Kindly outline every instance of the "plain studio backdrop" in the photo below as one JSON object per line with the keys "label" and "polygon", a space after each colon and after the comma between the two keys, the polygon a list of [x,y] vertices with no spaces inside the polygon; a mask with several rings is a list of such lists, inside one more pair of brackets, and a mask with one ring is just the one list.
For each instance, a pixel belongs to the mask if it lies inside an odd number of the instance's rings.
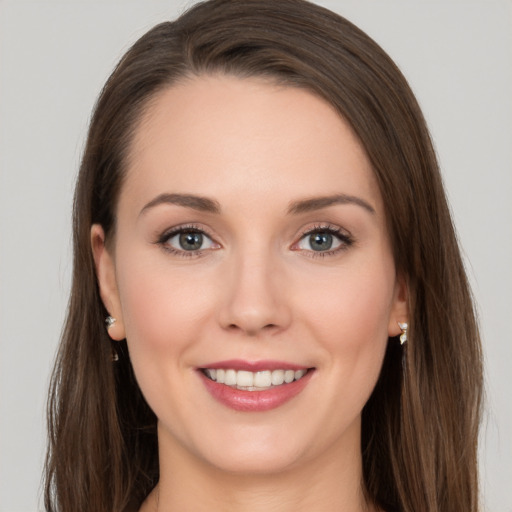
{"label": "plain studio backdrop", "polygon": [[[165,0],[56,0],[52,1],[0,0],[0,512],[29,512],[40,510],[40,478],[45,446],[45,403],[49,374],[64,317],[69,288],[71,268],[70,219],[73,188],[90,113],[102,85],[118,59],[136,38],[158,22],[173,18],[192,2]],[[320,2],[350,19],[373,37],[397,61],[419,99],[433,135],[480,314],[486,361],[487,402],[481,437],[481,474],[485,511],[512,512],[512,377],[512,48],[512,1],[414,0],[390,1],[353,1],[333,0]]]}

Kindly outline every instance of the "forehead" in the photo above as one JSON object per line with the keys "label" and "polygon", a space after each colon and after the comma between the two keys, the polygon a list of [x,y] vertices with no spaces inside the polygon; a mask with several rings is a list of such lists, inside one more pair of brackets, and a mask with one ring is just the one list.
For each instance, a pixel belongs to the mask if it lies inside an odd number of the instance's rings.
{"label": "forehead", "polygon": [[151,101],[136,130],[128,161],[127,174],[121,196],[130,195],[132,201],[143,203],[159,193],[193,193],[214,197],[221,201],[228,194],[260,201],[264,196],[286,202],[301,197],[339,193],[365,196],[378,209],[380,205],[380,196],[372,170],[363,148],[349,126],[327,102],[305,89],[278,85],[259,79],[234,77],[221,75],[195,77],[162,91]]}

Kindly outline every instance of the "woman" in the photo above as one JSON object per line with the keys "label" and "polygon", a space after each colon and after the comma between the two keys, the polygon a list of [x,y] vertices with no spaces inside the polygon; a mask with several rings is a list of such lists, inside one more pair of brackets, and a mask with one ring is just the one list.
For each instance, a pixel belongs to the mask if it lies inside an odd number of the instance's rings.
{"label": "woman", "polygon": [[305,1],[219,0],[196,5],[175,22],[158,25],[139,40],[123,58],[103,89],[92,120],[76,190],[74,221],[74,275],[69,314],[54,375],[50,405],[50,446],[47,461],[46,505],[48,510],[289,510],[476,511],[478,507],[476,445],[481,395],[481,355],[475,315],[433,150],[421,112],[403,76],[382,49],[348,21]]}

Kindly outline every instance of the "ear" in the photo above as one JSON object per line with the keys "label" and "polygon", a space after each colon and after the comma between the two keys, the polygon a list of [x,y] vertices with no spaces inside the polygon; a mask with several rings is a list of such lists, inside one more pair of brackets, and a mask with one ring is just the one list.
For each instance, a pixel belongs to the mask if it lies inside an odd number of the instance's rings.
{"label": "ear", "polygon": [[397,276],[396,280],[392,307],[390,313],[388,328],[388,336],[392,337],[400,335],[402,331],[397,323],[408,323],[409,319],[409,300],[408,302],[409,295],[408,286],[404,277],[402,276]]}
{"label": "ear", "polygon": [[93,255],[100,294],[103,303],[110,316],[111,316],[117,321],[108,328],[108,333],[111,338],[118,341],[126,338],[120,299],[117,286],[114,261],[113,258],[105,244],[105,235],[102,226],[98,224],[94,224],[91,228],[91,246]]}

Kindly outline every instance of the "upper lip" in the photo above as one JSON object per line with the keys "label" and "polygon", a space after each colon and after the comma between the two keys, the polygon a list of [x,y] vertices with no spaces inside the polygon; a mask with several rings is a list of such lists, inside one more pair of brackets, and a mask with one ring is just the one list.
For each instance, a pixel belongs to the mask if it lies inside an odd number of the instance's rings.
{"label": "upper lip", "polygon": [[242,370],[254,372],[269,370],[305,370],[309,368],[308,366],[288,362],[273,360],[267,360],[249,361],[237,359],[219,361],[206,364],[200,367],[200,369],[232,369],[238,371]]}

